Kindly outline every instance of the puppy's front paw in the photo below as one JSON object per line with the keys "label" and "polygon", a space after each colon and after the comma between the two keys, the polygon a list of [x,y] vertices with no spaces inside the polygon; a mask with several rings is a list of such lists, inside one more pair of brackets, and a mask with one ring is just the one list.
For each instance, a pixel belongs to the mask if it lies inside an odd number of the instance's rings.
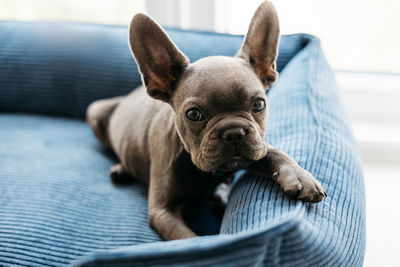
{"label": "puppy's front paw", "polygon": [[327,195],[320,183],[314,178],[312,174],[297,165],[285,165],[280,168],[279,172],[274,174],[274,179],[281,187],[286,194],[290,197],[295,199],[299,199],[308,202],[319,202],[323,200]]}

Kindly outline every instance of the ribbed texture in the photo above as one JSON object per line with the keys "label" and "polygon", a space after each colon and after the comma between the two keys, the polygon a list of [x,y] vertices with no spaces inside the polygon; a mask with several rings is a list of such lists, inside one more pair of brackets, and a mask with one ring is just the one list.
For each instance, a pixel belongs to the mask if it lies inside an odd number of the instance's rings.
{"label": "ribbed texture", "polygon": [[303,167],[312,173],[321,183],[329,196],[322,202],[317,204],[305,204],[299,201],[290,201],[273,181],[262,178],[255,178],[249,174],[242,176],[233,190],[222,226],[221,233],[231,234],[267,226],[300,207],[305,211],[302,223],[296,231],[283,237],[276,253],[265,259],[266,265],[295,266],[362,266],[365,244],[365,206],[363,176],[359,156],[349,127],[344,109],[339,99],[336,82],[320,48],[319,41],[313,38],[310,43],[285,67],[276,86],[269,92],[270,117],[267,128],[267,141],[291,155]]}
{"label": "ribbed texture", "polygon": [[129,245],[161,240],[147,225],[147,188],[139,183],[132,187],[113,187],[107,174],[112,161],[104,153],[89,129],[84,122],[65,119],[3,114],[0,118],[0,209],[0,266],[5,264],[38,265],[64,265],[84,254],[100,249],[108,249],[123,245]]}
{"label": "ribbed texture", "polygon": [[[268,93],[270,114],[266,140],[289,154],[321,181],[329,196],[322,203],[308,204],[289,200],[272,180],[244,174],[236,181],[222,223],[215,218],[208,204],[201,200],[185,217],[198,234],[214,234],[220,229],[222,234],[164,243],[147,224],[147,188],[139,182],[129,186],[115,186],[109,180],[108,171],[114,160],[113,156],[104,150],[83,121],[33,115],[0,114],[0,266],[64,266],[73,262],[80,265],[137,266],[149,265],[170,266],[362,266],[365,246],[365,206],[363,176],[358,153],[339,96],[333,73],[326,62],[317,39],[306,34],[282,37],[278,66],[282,70],[279,81]],[[129,92],[140,80],[126,44],[126,28],[94,25],[0,22],[0,110],[82,117],[86,106],[91,100]],[[174,30],[170,30],[171,37],[192,60],[211,54],[234,55],[243,37]],[[64,37],[52,38],[62,31]]]}

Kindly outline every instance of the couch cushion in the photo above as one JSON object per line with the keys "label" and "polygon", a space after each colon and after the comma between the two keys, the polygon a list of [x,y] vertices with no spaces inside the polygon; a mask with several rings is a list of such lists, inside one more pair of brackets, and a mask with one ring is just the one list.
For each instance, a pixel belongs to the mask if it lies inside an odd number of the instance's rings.
{"label": "couch cushion", "polygon": [[0,117],[0,209],[0,265],[6,264],[38,265],[42,264],[59,265],[66,264],[86,253],[102,249],[115,248],[122,245],[130,245],[160,240],[157,234],[147,226],[147,188],[141,184],[130,186],[113,186],[108,176],[108,170],[113,161],[93,136],[90,129],[84,122],[76,120],[23,115],[3,114]]}

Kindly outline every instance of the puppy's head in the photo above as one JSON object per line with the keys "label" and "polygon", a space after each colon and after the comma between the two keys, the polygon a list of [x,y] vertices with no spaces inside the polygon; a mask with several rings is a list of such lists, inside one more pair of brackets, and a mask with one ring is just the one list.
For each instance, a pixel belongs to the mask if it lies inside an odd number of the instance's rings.
{"label": "puppy's head", "polygon": [[279,24],[277,14],[271,2],[265,1],[259,6],[252,19],[249,29],[242,46],[235,57],[224,57],[220,56],[204,58],[190,64],[188,59],[172,42],[159,25],[146,15],[140,14],[136,15],[131,22],[129,37],[132,52],[138,64],[144,84],[150,96],[170,104],[174,110],[176,129],[194,164],[203,171],[208,172],[220,169],[230,171],[247,167],[252,162],[260,159],[266,155],[266,146],[263,140],[265,129],[265,123],[268,112],[266,104],[266,91],[277,78],[276,65],[277,52],[279,39]]}

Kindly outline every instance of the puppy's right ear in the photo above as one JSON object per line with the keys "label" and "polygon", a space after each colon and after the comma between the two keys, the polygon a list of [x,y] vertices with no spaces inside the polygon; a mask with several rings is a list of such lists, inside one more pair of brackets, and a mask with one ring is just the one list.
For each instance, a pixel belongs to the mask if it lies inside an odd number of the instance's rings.
{"label": "puppy's right ear", "polygon": [[131,50],[141,72],[143,81],[147,89],[147,93],[154,98],[167,102],[169,101],[178,81],[189,62],[188,58],[174,45],[165,32],[156,22],[146,15],[139,13],[133,17],[130,25],[129,34],[129,39]]}
{"label": "puppy's right ear", "polygon": [[253,17],[241,48],[236,56],[244,59],[249,62],[254,71],[263,83],[266,89],[275,82],[278,76],[276,69],[276,61],[278,53],[278,48],[280,33],[278,16],[273,4],[269,1],[263,1],[257,9]]}

